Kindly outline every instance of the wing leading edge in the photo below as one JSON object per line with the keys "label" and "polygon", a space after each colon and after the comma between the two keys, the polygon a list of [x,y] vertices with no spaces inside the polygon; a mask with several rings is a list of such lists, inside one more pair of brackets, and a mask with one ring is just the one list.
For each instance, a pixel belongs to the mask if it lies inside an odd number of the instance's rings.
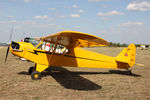
{"label": "wing leading edge", "polygon": [[55,34],[54,34],[41,38],[42,41],[51,42],[49,43],[54,43],[58,42],[57,43],[65,46],[70,48],[81,47],[88,47],[103,46],[108,46],[109,44],[110,43],[105,40],[96,36],[85,33],[73,31],[63,31]]}

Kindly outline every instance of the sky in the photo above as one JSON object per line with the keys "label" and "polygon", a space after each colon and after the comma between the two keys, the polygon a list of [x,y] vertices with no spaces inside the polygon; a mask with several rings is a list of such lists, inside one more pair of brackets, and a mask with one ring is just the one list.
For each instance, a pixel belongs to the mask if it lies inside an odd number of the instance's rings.
{"label": "sky", "polygon": [[0,0],[0,43],[6,43],[10,42],[9,39],[12,27],[13,27],[13,34],[11,40],[15,41],[19,41],[25,37],[43,37],[47,35],[59,32],[65,30],[69,30],[82,32],[91,34],[102,38],[110,42],[121,43],[150,44],[150,0]]}

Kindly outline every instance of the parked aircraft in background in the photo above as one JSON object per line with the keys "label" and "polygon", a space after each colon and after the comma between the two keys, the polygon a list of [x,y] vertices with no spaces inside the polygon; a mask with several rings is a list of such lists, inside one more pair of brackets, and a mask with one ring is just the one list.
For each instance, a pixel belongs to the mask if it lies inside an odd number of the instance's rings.
{"label": "parked aircraft in background", "polygon": [[140,46],[142,50],[146,50],[150,48],[150,45],[140,45]]}

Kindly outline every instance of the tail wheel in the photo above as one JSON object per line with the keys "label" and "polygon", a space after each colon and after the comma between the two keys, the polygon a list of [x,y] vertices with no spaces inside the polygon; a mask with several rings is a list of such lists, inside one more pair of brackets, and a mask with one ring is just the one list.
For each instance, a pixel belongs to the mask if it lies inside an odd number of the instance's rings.
{"label": "tail wheel", "polygon": [[30,67],[28,71],[29,75],[33,74],[31,73],[34,72],[36,68],[34,67]]}
{"label": "tail wheel", "polygon": [[31,77],[34,81],[35,80],[41,79],[41,73],[37,71],[33,71],[35,72],[32,72]]}

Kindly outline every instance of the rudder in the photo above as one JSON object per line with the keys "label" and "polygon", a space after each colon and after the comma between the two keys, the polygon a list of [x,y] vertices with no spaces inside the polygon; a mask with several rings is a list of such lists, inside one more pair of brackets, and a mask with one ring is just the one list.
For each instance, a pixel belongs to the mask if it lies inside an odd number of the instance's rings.
{"label": "rudder", "polygon": [[[125,68],[122,65],[126,65],[126,66],[128,68],[128,67],[132,67],[135,64],[135,54],[136,54],[136,48],[134,44],[131,44],[128,46],[129,47],[122,50],[122,52],[116,57],[116,60],[118,65],[118,67],[122,66],[121,68]],[[120,65],[121,64],[121,65]],[[128,67],[127,66],[128,66]]]}

